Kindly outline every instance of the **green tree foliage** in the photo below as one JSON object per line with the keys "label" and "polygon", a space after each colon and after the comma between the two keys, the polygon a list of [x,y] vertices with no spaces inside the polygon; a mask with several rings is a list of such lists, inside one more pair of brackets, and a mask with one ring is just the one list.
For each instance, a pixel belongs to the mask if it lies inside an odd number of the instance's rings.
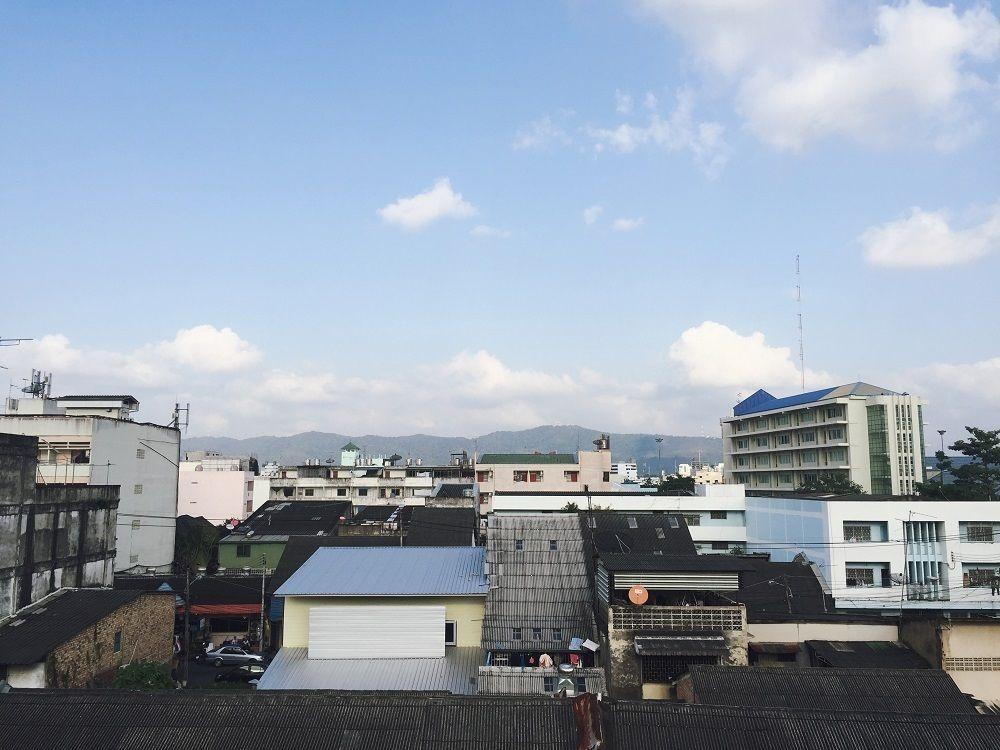
{"label": "green tree foliage", "polygon": [[657,490],[658,494],[685,495],[690,495],[694,493],[695,482],[693,477],[684,477],[671,475],[665,478],[658,486]]}
{"label": "green tree foliage", "polygon": [[816,479],[809,481],[798,487],[796,491],[803,492],[842,495],[861,494],[865,492],[862,486],[852,481],[846,476],[821,474]]}
{"label": "green tree foliage", "polygon": [[568,502],[562,509],[562,511],[567,512],[578,512],[579,508],[578,504],[574,502]]}
{"label": "green tree foliage", "polygon": [[147,690],[170,689],[174,688],[167,666],[149,661],[139,661],[120,668],[116,673],[113,684],[114,688],[133,690]]}
{"label": "green tree foliage", "polygon": [[958,440],[948,448],[970,458],[969,462],[959,466],[955,465],[953,460],[941,451],[936,452],[937,466],[939,470],[952,476],[952,482],[943,485],[940,481],[917,483],[919,494],[954,500],[996,500],[1000,495],[1000,430],[987,430],[966,426],[969,438]]}
{"label": "green tree foliage", "polygon": [[201,518],[193,519],[182,517],[177,520],[175,539],[175,569],[179,574],[189,570],[193,573],[200,567],[207,567],[212,558],[213,549],[219,538],[219,529],[210,523]]}

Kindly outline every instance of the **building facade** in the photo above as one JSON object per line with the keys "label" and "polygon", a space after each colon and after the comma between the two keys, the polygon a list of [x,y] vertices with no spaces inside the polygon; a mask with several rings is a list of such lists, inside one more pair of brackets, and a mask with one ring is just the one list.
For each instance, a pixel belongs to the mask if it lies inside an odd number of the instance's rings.
{"label": "building facade", "polygon": [[179,463],[177,515],[201,516],[217,524],[230,519],[243,519],[252,513],[255,482],[253,466],[257,462],[245,457],[225,457],[217,453],[201,451],[186,453],[184,460]]}
{"label": "building facade", "polygon": [[859,382],[783,398],[776,398],[762,389],[733,407],[733,417],[721,420],[726,481],[745,484],[748,489],[792,491],[823,476],[833,476],[850,480],[872,494],[913,495],[917,483],[924,481],[923,401],[918,397]]}
{"label": "building facade", "polygon": [[146,569],[167,572],[173,563],[175,527],[171,521],[177,516],[178,467],[180,456],[180,432],[176,428],[131,420],[139,402],[131,396],[68,396],[55,398],[8,399],[6,414],[0,416],[0,432],[38,437],[37,482],[46,484],[57,483],[96,486],[118,485],[120,501],[118,512],[115,570]]}

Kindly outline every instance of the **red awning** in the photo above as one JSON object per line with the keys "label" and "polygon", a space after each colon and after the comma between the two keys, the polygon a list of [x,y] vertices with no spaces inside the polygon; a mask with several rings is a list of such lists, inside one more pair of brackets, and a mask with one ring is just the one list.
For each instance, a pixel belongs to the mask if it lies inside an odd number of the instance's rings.
{"label": "red awning", "polygon": [[[259,615],[261,610],[260,603],[256,604],[239,604],[191,605],[190,610],[190,614],[194,616],[218,616],[216,617],[230,616]],[[178,614],[183,614],[184,606],[177,607]]]}

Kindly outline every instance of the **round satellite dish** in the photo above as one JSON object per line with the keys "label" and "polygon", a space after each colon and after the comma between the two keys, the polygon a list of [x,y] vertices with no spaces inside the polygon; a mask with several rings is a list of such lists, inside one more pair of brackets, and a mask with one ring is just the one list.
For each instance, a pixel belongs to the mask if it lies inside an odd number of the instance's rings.
{"label": "round satellite dish", "polygon": [[648,599],[648,591],[644,586],[636,584],[629,589],[628,596],[630,602],[638,606],[643,605]]}

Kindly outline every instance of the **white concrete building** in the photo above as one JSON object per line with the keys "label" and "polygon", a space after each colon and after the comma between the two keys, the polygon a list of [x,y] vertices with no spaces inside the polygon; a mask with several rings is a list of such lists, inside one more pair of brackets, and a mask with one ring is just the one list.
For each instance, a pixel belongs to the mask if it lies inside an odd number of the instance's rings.
{"label": "white concrete building", "polygon": [[219,453],[207,451],[185,452],[185,458],[179,465],[178,505],[177,514],[205,518],[216,524],[234,518],[242,520],[252,513],[255,481],[250,459],[245,457],[225,457]]}
{"label": "white concrete building", "polygon": [[631,492],[561,493],[504,492],[495,494],[492,499],[492,512],[496,514],[535,512],[557,513],[563,511],[571,502],[580,510],[609,510],[622,513],[635,512],[662,512],[683,515],[699,552],[726,552],[735,548],[744,548],[747,542],[744,517],[746,500],[743,485],[703,485],[695,488],[697,494],[693,496],[674,496]]}
{"label": "white concrete building", "polygon": [[39,437],[37,483],[60,483],[120,486],[120,501],[118,512],[115,571],[144,568],[167,573],[173,563],[180,449],[180,433],[176,428],[132,420],[140,402],[128,395],[86,396],[8,399],[5,414],[0,417],[0,432]]}
{"label": "white concrete building", "polygon": [[777,399],[762,389],[733,407],[733,417],[721,420],[726,481],[745,484],[748,489],[791,491],[825,474],[848,478],[873,495],[906,495],[915,493],[915,484],[924,480],[924,451],[922,399],[860,382]]}
{"label": "white concrete building", "polygon": [[633,460],[625,462],[613,462],[611,465],[611,481],[614,483],[629,482],[638,482],[638,470],[637,463]]}
{"label": "white concrete building", "polygon": [[774,561],[789,561],[801,552],[814,564],[838,607],[892,610],[908,609],[962,611],[1000,611],[1000,503],[985,501],[945,501],[910,498],[896,500],[861,495],[821,499],[789,496],[745,498],[747,551],[770,553]]}
{"label": "white concrete building", "polygon": [[609,435],[603,435],[595,442],[595,450],[573,453],[488,453],[478,458],[475,463],[475,479],[482,513],[489,512],[494,494],[500,492],[522,492],[571,494],[588,492],[607,492],[612,490],[612,469],[610,439]]}

